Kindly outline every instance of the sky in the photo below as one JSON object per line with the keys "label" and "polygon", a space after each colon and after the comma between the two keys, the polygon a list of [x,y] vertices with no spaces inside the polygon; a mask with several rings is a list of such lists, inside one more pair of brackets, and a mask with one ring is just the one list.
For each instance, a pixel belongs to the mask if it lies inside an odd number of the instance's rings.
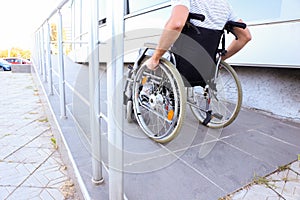
{"label": "sky", "polygon": [[[4,50],[8,48],[15,47],[26,49],[31,49],[33,42],[33,34],[35,31],[44,21],[62,0],[0,0],[0,27],[0,50]],[[299,18],[300,16],[299,8],[300,4],[300,0],[253,0],[249,1],[235,0],[228,0],[241,18],[247,22],[254,20],[278,19],[285,20]],[[149,1],[147,0],[136,0],[139,1]]]}
{"label": "sky", "polygon": [[26,49],[31,49],[33,42],[33,34],[35,31],[50,14],[55,8],[61,0],[0,0],[1,15],[0,20],[1,31],[0,32],[0,50],[4,50],[12,47],[16,47]]}

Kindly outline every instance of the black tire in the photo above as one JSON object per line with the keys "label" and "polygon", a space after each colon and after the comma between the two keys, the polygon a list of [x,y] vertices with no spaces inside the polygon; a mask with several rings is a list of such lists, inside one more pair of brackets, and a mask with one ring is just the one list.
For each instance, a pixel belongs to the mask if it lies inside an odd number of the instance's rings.
{"label": "black tire", "polygon": [[[240,81],[234,69],[228,64],[222,61],[219,66],[219,71],[217,76],[216,85],[216,91],[209,89],[208,91],[211,97],[211,101],[208,108],[212,111],[212,118],[207,124],[203,124],[211,128],[220,128],[225,127],[232,123],[236,118],[241,108],[242,102],[242,89]],[[204,92],[203,92],[197,100],[192,103],[189,103],[194,116],[198,119],[201,124],[207,117],[207,113],[204,111],[207,104],[207,101],[204,96]],[[195,87],[191,89],[195,92]]]}
{"label": "black tire", "polygon": [[[139,125],[146,135],[155,141],[161,143],[169,142],[176,137],[180,130],[184,119],[186,107],[186,96],[182,79],[174,65],[165,59],[161,59],[158,69],[154,71],[149,70],[143,63],[145,61],[150,58],[146,56],[137,71],[134,79],[133,88],[133,105],[135,117]],[[148,90],[149,94],[144,92],[143,88],[147,86],[146,85],[152,88]]]}
{"label": "black tire", "polygon": [[128,123],[132,123],[134,119],[133,107],[133,103],[132,100],[128,100],[127,102],[126,109],[126,118]]}

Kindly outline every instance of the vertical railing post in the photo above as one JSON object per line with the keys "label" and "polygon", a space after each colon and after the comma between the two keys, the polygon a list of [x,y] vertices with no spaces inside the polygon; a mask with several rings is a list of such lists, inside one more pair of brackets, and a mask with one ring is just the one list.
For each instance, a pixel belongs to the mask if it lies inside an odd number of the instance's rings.
{"label": "vertical railing post", "polygon": [[109,175],[109,200],[120,200],[124,199],[123,170],[123,142],[123,136],[122,132],[123,126],[123,94],[122,89],[123,83],[123,70],[124,62],[123,64],[124,38],[124,1],[116,0],[112,0],[108,3],[109,5],[109,11],[108,20],[112,20],[107,23],[111,25],[110,29],[112,37],[111,42],[111,65],[108,65],[107,70],[107,87],[108,109],[107,107],[108,115],[108,138],[109,148],[108,153]]}
{"label": "vertical railing post", "polygon": [[52,73],[53,67],[52,69],[51,52],[51,28],[49,22],[49,20],[48,19],[46,23],[47,29],[46,44],[47,52],[46,50],[47,54],[47,63],[48,69],[49,81],[48,85],[49,83],[49,94],[51,95],[55,94],[53,92],[53,78]]}
{"label": "vertical railing post", "polygon": [[80,3],[79,8],[80,9],[79,14],[79,20],[80,20],[79,24],[80,38],[80,42],[79,46],[82,47],[82,43],[81,45],[83,31],[82,22],[83,24],[82,18],[83,20],[82,13],[82,6],[83,8],[82,4],[82,0],[79,0]]}
{"label": "vertical railing post", "polygon": [[[72,39],[72,50],[74,51],[76,47],[75,40],[76,34],[75,30],[76,26],[75,20],[76,22],[75,13],[76,15],[75,11],[76,11],[75,7],[76,9],[75,5],[76,5],[74,1],[75,0],[72,0],[71,9],[71,23]],[[76,60],[76,52],[75,55],[74,59]]]}
{"label": "vertical railing post", "polygon": [[40,38],[40,29],[38,29],[37,34],[37,44],[36,42],[37,46],[37,62],[36,60],[37,68],[38,72],[36,72],[42,74],[41,69],[41,54],[40,50],[41,52],[40,45],[40,41],[41,43]]}
{"label": "vertical railing post", "polygon": [[42,49],[42,32],[40,27],[39,32],[39,65],[40,75],[43,75],[43,65],[42,56],[43,58]]}
{"label": "vertical railing post", "polygon": [[37,70],[36,72],[38,75],[39,71],[39,30],[37,30],[35,40],[35,46],[36,50],[35,48],[36,52],[35,59],[36,70]]}
{"label": "vertical railing post", "polygon": [[58,51],[59,69],[59,90],[60,104],[61,118],[66,118],[66,107],[65,88],[65,84],[64,65],[64,61],[63,42],[62,19],[62,15],[60,10],[58,10],[58,27],[57,31],[58,36],[57,40],[58,46]]}
{"label": "vertical railing post", "polygon": [[41,61],[42,65],[43,77],[44,82],[47,82],[47,72],[46,59],[45,44],[45,38],[44,23],[41,28],[41,56],[42,54]]}
{"label": "vertical railing post", "polygon": [[37,39],[37,30],[34,35],[34,49],[33,53],[34,53],[33,57],[33,61],[35,66],[37,65],[37,60],[38,60],[37,56],[38,52]]}
{"label": "vertical railing post", "polygon": [[99,55],[98,20],[98,0],[91,0],[90,4],[91,6],[90,34],[89,51],[89,86],[90,118],[91,143],[92,155],[92,179],[93,183],[97,184],[101,184],[104,180],[102,175],[101,152],[101,145],[100,122],[99,116],[100,112],[100,96],[99,73]]}

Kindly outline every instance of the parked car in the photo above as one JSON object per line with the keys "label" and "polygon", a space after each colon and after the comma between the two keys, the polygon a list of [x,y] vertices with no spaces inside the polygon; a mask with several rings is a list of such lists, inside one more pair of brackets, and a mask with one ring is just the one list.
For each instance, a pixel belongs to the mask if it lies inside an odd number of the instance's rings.
{"label": "parked car", "polygon": [[11,66],[12,64],[8,62],[3,59],[0,59],[0,69],[6,71],[11,71]]}
{"label": "parked car", "polygon": [[5,58],[3,59],[12,64],[31,64],[31,62],[29,60],[21,58],[15,57],[7,57],[9,58]]}

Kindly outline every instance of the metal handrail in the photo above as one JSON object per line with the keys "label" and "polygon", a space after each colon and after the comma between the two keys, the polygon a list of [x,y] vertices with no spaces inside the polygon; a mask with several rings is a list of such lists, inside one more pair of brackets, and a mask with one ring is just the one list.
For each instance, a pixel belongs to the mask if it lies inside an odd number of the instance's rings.
{"label": "metal handrail", "polygon": [[49,20],[60,10],[62,9],[64,5],[70,1],[71,0],[65,0],[61,1],[58,5],[51,13],[42,23],[37,29],[36,31],[37,31],[44,26],[47,22]]}
{"label": "metal handrail", "polygon": [[74,38],[75,41],[79,39],[81,39],[81,37],[88,34],[88,32],[83,32],[85,33],[82,33]]}
{"label": "metal handrail", "polygon": [[[35,32],[35,40],[36,54],[34,58],[36,58],[35,63],[44,79],[44,82],[47,82],[47,75],[49,75],[50,94],[54,96],[52,74],[56,72],[52,69],[51,58],[51,44],[57,44],[58,48],[58,71],[57,75],[59,79],[59,102],[61,118],[67,118],[66,107],[66,98],[65,87],[69,86],[65,79],[65,67],[63,45],[66,44],[89,44],[91,50],[97,48],[98,43],[98,34],[94,31],[87,33],[81,33],[80,36],[85,35],[90,36],[90,41],[78,41],[77,39],[72,41],[67,40],[63,40],[62,12],[63,7],[71,0],[62,0],[58,5],[42,23]],[[90,106],[91,120],[91,125],[92,136],[91,147],[93,156],[92,157],[92,179],[93,183],[98,184],[103,182],[102,172],[100,138],[98,116],[94,114],[97,109],[93,106],[98,104],[89,101]],[[51,30],[50,28],[49,21],[54,15],[58,15],[57,36],[57,41],[50,41]],[[96,76],[92,78],[91,74],[97,75],[98,65],[94,64],[90,64],[89,70],[91,71],[89,76],[93,80],[90,84],[90,93],[94,92],[94,88],[98,82],[98,78]],[[95,22],[91,26],[91,30],[97,30],[98,28],[97,24],[98,14],[97,8],[98,0],[91,0],[95,6],[91,7],[91,11],[96,14],[91,16],[91,20]],[[91,58],[90,63],[99,63],[99,58],[94,56],[94,58]],[[72,0],[72,7],[76,4],[73,4],[74,0]],[[47,27],[46,31],[44,30],[46,25]],[[75,39],[74,35],[72,39]]]}
{"label": "metal handrail", "polygon": [[[51,44],[57,44],[58,49],[58,72],[57,74],[59,81],[58,93],[61,118],[67,118],[66,93],[65,87],[69,87],[74,92],[74,88],[65,81],[65,70],[64,53],[63,48],[64,44],[88,44],[89,56],[89,101],[83,101],[89,104],[91,141],[92,177],[93,184],[99,184],[103,183],[102,168],[106,166],[102,166],[101,143],[101,138],[100,127],[102,119],[108,124],[108,141],[112,144],[108,151],[109,166],[113,166],[109,170],[109,177],[111,177],[109,184],[109,198],[116,200],[126,199],[123,186],[123,154],[118,152],[113,148],[123,149],[122,118],[123,115],[119,115],[123,108],[122,102],[119,102],[118,99],[123,99],[122,88],[116,86],[123,79],[123,68],[117,67],[123,64],[124,60],[122,54],[124,50],[124,42],[116,41],[116,35],[124,35],[124,2],[115,9],[114,4],[120,4],[120,0],[113,0],[109,2],[110,7],[109,18],[112,20],[109,27],[113,38],[110,42],[112,48],[109,53],[111,54],[111,66],[107,71],[108,78],[107,83],[110,88],[107,92],[107,97],[113,100],[107,104],[107,117],[102,113],[100,107],[100,101],[99,74],[99,35],[98,31],[99,26],[98,19],[98,0],[90,0],[91,5],[90,10],[91,11],[90,28],[88,33],[82,33],[82,22],[79,23],[80,29],[80,37],[75,37],[74,31],[71,40],[63,40],[62,9],[71,0],[62,0],[58,5],[35,31],[35,46],[37,50],[34,59],[37,58],[34,62],[46,82],[49,74],[50,94],[56,93],[56,88],[53,88],[52,74],[57,73],[52,69],[51,58]],[[49,20],[55,15],[58,15],[57,37],[57,41],[50,41],[51,32],[49,24]],[[88,36],[90,42],[82,41],[83,34]],[[72,14],[71,23],[75,25],[76,16]],[[71,9],[75,9],[77,4],[73,4],[75,0],[72,0]],[[117,115],[115,110],[111,109],[114,100],[113,106],[119,111]],[[82,20],[82,10],[80,10],[80,20]],[[117,90],[116,95],[116,99],[113,98],[115,94],[113,90]],[[115,124],[121,125],[121,128]],[[83,0],[79,0],[81,4]],[[45,25],[47,28],[45,32]],[[82,189],[86,189],[84,186]]]}

